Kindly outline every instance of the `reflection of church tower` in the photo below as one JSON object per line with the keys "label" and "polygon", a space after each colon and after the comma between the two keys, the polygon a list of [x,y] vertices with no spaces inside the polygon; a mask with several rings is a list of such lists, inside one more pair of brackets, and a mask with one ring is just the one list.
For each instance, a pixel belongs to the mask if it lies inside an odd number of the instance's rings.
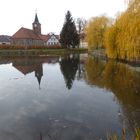
{"label": "reflection of church tower", "polygon": [[37,66],[36,64],[35,73],[35,77],[37,78],[39,85],[39,89],[40,87],[41,79],[43,75],[43,71],[42,64],[38,64]]}
{"label": "reflection of church tower", "polygon": [[38,140],[43,140],[42,135],[42,133],[40,133],[40,139]]}
{"label": "reflection of church tower", "polygon": [[32,23],[33,29],[34,32],[39,35],[41,34],[41,24],[39,22],[38,18],[37,13],[36,13],[34,22]]}

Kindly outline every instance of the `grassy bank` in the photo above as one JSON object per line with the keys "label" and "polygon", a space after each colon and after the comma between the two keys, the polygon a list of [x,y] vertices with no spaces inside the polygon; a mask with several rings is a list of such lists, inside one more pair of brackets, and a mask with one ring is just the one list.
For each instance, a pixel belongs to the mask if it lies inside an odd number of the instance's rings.
{"label": "grassy bank", "polygon": [[66,49],[60,49],[61,48],[57,49],[31,49],[27,50],[23,49],[1,49],[0,52],[0,56],[34,56],[49,55],[49,54],[56,55],[61,55],[75,53],[87,53],[87,49],[83,48]]}
{"label": "grassy bank", "polygon": [[[124,128],[122,131],[122,136],[120,137],[116,136],[118,135],[111,136],[107,136],[107,140],[128,140],[128,139],[126,136],[126,131]],[[140,129],[139,128],[135,128],[135,130],[134,134],[129,140],[140,140]]]}
{"label": "grassy bank", "polygon": [[134,60],[129,60],[121,59],[113,58],[109,58],[106,53],[106,50],[104,49],[97,49],[99,50],[95,49],[93,50],[89,50],[88,53],[93,56],[96,57],[100,58],[104,60],[113,59],[119,62],[120,62],[136,67],[136,66],[140,67],[140,59]]}
{"label": "grassy bank", "polygon": [[105,59],[107,58],[105,51],[105,49],[96,49],[92,50],[89,50],[88,52],[89,54],[94,56],[97,57]]}

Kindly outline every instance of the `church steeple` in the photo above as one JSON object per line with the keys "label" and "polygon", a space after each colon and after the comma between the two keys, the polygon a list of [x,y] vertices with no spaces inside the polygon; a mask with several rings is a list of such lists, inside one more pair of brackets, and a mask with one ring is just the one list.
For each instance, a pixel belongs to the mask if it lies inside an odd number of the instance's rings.
{"label": "church steeple", "polygon": [[36,12],[35,17],[34,23],[37,22],[35,23],[39,23],[38,17]]}
{"label": "church steeple", "polygon": [[38,17],[36,12],[35,17],[35,19],[33,23],[32,22],[33,30],[34,32],[39,35],[41,34],[41,24],[39,22]]}

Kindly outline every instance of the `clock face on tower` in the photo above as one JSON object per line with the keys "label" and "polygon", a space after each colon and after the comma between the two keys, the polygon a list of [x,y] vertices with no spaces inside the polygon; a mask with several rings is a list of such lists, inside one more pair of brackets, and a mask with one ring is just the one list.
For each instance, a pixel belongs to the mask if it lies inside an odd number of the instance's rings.
{"label": "clock face on tower", "polygon": [[37,27],[37,24],[34,24],[34,27]]}

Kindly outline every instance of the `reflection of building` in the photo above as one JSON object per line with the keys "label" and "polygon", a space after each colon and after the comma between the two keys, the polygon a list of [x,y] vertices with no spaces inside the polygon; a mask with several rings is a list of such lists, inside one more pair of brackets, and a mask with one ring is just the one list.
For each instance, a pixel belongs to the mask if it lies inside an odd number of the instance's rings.
{"label": "reflection of building", "polygon": [[40,88],[41,81],[43,74],[43,63],[54,64],[58,62],[59,62],[59,56],[47,56],[43,57],[18,57],[14,58],[16,57],[12,57],[4,58],[6,57],[0,58],[0,64],[5,64],[12,63],[13,67],[14,67],[23,74],[26,75],[33,72],[35,73],[35,78],[36,76],[37,80]]}
{"label": "reflection of building", "polygon": [[39,86],[40,86],[42,75],[43,77],[43,72],[42,63],[37,63],[39,64],[35,63],[30,63],[26,60],[24,61],[17,62],[19,61],[16,62],[16,60],[13,64],[14,67],[25,75],[32,72],[35,72],[35,77],[37,78]]}
{"label": "reflection of building", "polygon": [[42,135],[42,133],[40,133],[40,139],[38,140],[43,140]]}
{"label": "reflection of building", "polygon": [[84,80],[85,72],[85,60],[87,59],[88,55],[86,54],[80,54],[79,58],[80,56],[79,61],[77,75],[76,76],[77,80]]}
{"label": "reflection of building", "polygon": [[76,77],[77,77],[77,80],[83,80],[85,72],[85,63],[83,61],[80,61],[79,65],[78,63],[78,69]]}
{"label": "reflection of building", "polygon": [[39,85],[40,86],[42,75],[43,77],[43,69],[42,64],[38,64],[37,66],[36,64],[35,73],[35,77],[37,78]]}

